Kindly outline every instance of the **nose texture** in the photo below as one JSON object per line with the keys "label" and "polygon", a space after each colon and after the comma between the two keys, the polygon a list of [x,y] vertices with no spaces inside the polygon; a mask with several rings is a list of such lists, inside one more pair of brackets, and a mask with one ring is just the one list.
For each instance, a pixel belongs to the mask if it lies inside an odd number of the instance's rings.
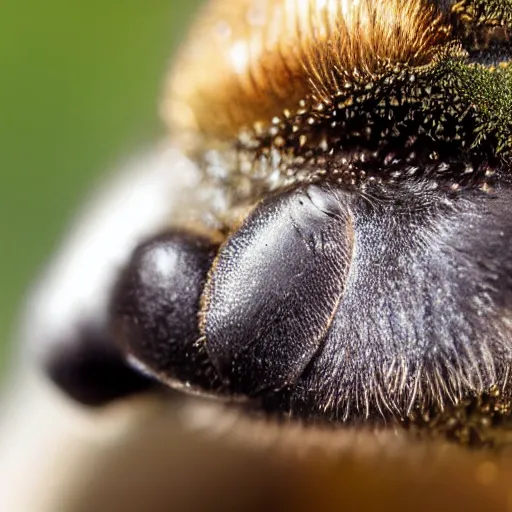
{"label": "nose texture", "polygon": [[212,268],[203,298],[203,319],[201,327],[206,340],[206,349],[211,360],[226,384],[233,392],[251,396],[269,389],[278,389],[295,381],[318,352],[343,292],[352,254],[353,237],[350,215],[347,205],[347,195],[328,186],[311,185],[270,197],[261,202],[246,219],[240,229],[233,234],[221,248]]}
{"label": "nose texture", "polygon": [[138,247],[121,276],[115,289],[110,309],[111,327],[113,336],[129,360],[137,369],[154,376],[172,387],[197,387],[207,390],[215,386],[217,377],[198,341],[201,335],[198,326],[199,303],[208,270],[218,247],[205,237],[178,231],[170,231],[155,237]]}

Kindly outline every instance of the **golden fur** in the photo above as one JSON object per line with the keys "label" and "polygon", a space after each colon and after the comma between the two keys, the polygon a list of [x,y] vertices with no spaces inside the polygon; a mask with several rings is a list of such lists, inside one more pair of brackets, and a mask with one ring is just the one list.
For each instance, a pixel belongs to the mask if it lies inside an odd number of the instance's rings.
{"label": "golden fur", "polygon": [[268,125],[274,116],[280,116],[287,110],[298,110],[301,99],[324,103],[348,86],[350,81],[370,78],[387,64],[425,65],[432,57],[432,50],[449,39],[449,29],[443,25],[441,15],[424,0],[217,0],[208,6],[181,53],[178,64],[170,76],[163,103],[163,115],[175,132],[184,129],[198,130],[208,135],[226,139],[234,136],[244,127],[251,127],[257,124]]}

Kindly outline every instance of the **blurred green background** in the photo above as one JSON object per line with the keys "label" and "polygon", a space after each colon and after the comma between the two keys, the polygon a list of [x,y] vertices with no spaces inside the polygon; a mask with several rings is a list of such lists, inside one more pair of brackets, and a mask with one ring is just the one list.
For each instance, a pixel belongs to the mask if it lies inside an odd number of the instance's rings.
{"label": "blurred green background", "polygon": [[72,214],[100,175],[128,155],[156,140],[163,130],[157,115],[157,104],[163,76],[176,45],[184,35],[190,19],[201,0],[74,0],[0,0],[0,355],[5,360],[7,346],[26,290],[56,246]]}

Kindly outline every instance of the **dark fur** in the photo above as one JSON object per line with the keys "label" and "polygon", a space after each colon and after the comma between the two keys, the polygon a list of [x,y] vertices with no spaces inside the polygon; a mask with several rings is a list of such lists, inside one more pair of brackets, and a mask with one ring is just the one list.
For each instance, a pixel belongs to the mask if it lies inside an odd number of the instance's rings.
{"label": "dark fur", "polygon": [[[335,196],[351,213],[354,233],[354,247],[344,290],[335,291],[329,272],[320,272],[313,282],[304,280],[296,291],[310,312],[289,317],[289,310],[280,308],[281,294],[276,291],[290,281],[286,258],[276,267],[271,260],[261,268],[261,280],[258,273],[231,279],[237,272],[238,251],[229,265],[215,265],[209,279],[226,283],[236,304],[254,301],[256,292],[261,304],[251,313],[250,323],[257,330],[241,344],[240,333],[228,344],[230,333],[237,332],[247,319],[234,315],[224,319],[226,333],[214,353],[221,349],[230,362],[220,368],[224,386],[216,391],[225,397],[250,397],[249,406],[303,418],[348,422],[395,419],[405,421],[414,410],[426,411],[456,404],[466,397],[482,394],[497,386],[505,395],[509,394],[508,372],[512,359],[512,330],[505,319],[512,304],[512,190],[506,185],[492,192],[465,190],[455,196],[438,190],[431,183],[420,181],[391,189],[386,187],[359,193],[339,195],[334,187],[325,185],[323,194]],[[326,301],[337,305],[333,321],[322,319],[323,325],[330,326],[304,370],[304,360],[297,344],[302,332],[307,333],[322,294],[311,302],[312,289],[321,290]],[[182,380],[203,388],[205,392],[213,391],[202,371],[212,372],[207,365],[176,366],[170,363],[153,362],[156,353],[144,359],[165,380]],[[258,213],[248,226],[268,237],[268,247],[276,243],[276,237],[291,240],[295,232],[288,208],[273,213],[278,217],[277,231],[268,229]],[[139,305],[146,311],[144,318],[135,310],[135,325],[143,326],[154,321],[166,331],[170,348],[177,347],[165,313],[153,302]],[[199,343],[182,346],[178,359],[190,357],[202,346],[211,354],[209,335],[212,328],[206,328],[206,338]],[[217,316],[224,302],[207,302],[206,323],[211,315]],[[286,359],[288,380],[281,381],[271,369],[281,369]],[[258,279],[261,284],[241,301],[248,289],[243,282]],[[313,252],[321,253],[329,246],[317,245]],[[315,235],[320,239],[327,228],[321,226]],[[139,342],[147,345],[155,342],[149,338]],[[238,250],[254,250],[244,244]],[[330,222],[336,223],[340,217],[334,215]],[[274,386],[269,385],[270,375],[274,380]]]}
{"label": "dark fur", "polygon": [[506,321],[512,301],[512,192],[507,185],[490,195],[471,191],[454,198],[426,190],[427,184],[414,184],[384,198],[377,196],[372,199],[358,197],[354,199],[356,252],[345,293],[322,351],[294,387],[262,400],[266,407],[290,411],[293,415],[322,417],[337,421],[356,421],[396,417],[403,419],[416,409],[429,409],[459,402],[462,398],[487,391],[495,385],[509,394],[508,370],[512,360],[512,326]]}

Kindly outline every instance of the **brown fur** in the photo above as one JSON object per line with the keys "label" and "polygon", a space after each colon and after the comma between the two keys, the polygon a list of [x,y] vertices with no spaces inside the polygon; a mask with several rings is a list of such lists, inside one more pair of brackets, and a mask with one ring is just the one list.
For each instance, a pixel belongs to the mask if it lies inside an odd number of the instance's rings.
{"label": "brown fur", "polygon": [[306,99],[320,103],[327,103],[353,80],[360,81],[370,78],[385,66],[397,64],[415,67],[427,64],[432,58],[434,48],[449,39],[449,29],[443,25],[441,15],[423,0],[392,0],[386,1],[370,0],[218,0],[209,6],[191,34],[190,43],[184,47],[176,68],[170,76],[163,104],[163,114],[174,131],[186,129],[198,130],[214,137],[228,138],[238,134],[243,127],[269,124],[274,116],[299,109],[301,100]]}

